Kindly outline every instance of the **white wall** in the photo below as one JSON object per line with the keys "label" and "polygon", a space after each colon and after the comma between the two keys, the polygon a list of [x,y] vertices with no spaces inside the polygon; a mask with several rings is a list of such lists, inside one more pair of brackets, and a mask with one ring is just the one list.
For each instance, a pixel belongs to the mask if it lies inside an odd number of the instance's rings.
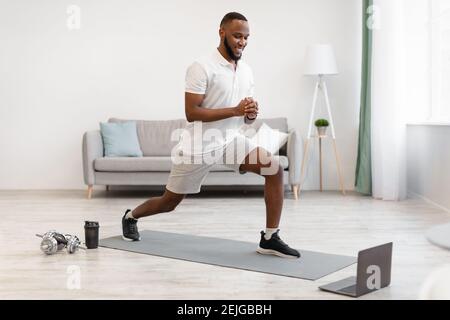
{"label": "white wall", "polygon": [[[268,1],[246,0],[213,1],[203,0],[194,1],[174,0],[155,1],[95,0],[0,0],[0,160],[0,189],[73,189],[84,188],[81,158],[81,139],[84,131],[99,128],[98,123],[112,117],[140,119],[171,119],[184,117],[183,95],[185,68],[197,57],[212,51],[218,44],[218,22],[227,11],[239,11],[249,18],[251,36],[244,58],[253,67],[262,117],[288,116],[290,126],[298,128],[302,135],[306,136],[314,80],[302,76],[302,58],[307,44],[317,42],[331,42],[335,48],[340,74],[328,80],[328,86],[334,117],[338,143],[347,189],[353,188],[357,143],[359,109],[361,0],[286,0]],[[324,188],[337,190],[338,184],[331,143],[324,143]],[[81,8],[81,30],[69,30],[66,25],[68,15],[65,10],[73,3]],[[305,188],[318,188],[318,159],[313,157]]]}
{"label": "white wall", "polygon": [[408,192],[414,196],[419,196],[450,212],[450,199],[449,195],[450,185],[450,124],[446,125],[409,125],[407,129],[407,160],[408,158],[407,168]]}

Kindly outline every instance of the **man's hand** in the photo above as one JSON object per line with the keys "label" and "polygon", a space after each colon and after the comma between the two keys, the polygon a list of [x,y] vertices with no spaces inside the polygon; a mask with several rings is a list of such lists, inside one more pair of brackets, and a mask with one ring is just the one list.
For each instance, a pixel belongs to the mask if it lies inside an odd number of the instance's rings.
{"label": "man's hand", "polygon": [[[258,112],[258,102],[252,98],[251,97],[249,98],[245,98],[250,102],[247,106],[247,110],[246,108],[245,113],[246,120],[252,121],[256,119]],[[251,106],[253,103],[254,107],[252,108]]]}
{"label": "man's hand", "polygon": [[252,120],[256,118],[258,113],[258,103],[253,98],[249,97],[247,97],[240,101],[240,103],[235,108],[235,112],[236,116],[245,116],[250,120]]}
{"label": "man's hand", "polygon": [[245,117],[249,120],[252,121],[256,119],[257,118],[258,110],[258,102],[252,98],[248,98],[255,104],[254,112],[253,109],[248,109],[247,108],[246,113]]}

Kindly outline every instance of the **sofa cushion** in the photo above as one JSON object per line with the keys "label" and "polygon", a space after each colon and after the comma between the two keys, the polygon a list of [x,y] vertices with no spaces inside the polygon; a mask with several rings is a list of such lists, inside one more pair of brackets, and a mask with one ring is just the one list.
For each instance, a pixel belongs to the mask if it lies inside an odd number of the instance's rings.
{"label": "sofa cushion", "polygon": [[279,118],[260,119],[256,119],[254,123],[250,126],[254,126],[256,130],[260,130],[259,129],[264,122],[266,124],[273,129],[283,132],[287,133],[288,129],[287,118],[281,117]]}
{"label": "sofa cushion", "polygon": [[272,154],[277,154],[282,146],[284,146],[288,138],[288,134],[279,130],[275,130],[268,126],[267,124],[263,123],[257,132],[254,136],[249,139],[259,147],[261,147],[268,151]]}
{"label": "sofa cushion", "polygon": [[[177,145],[181,131],[186,125],[186,120],[182,119],[177,119],[175,120],[132,120],[136,121],[137,131],[140,146],[144,156],[171,156],[172,148]],[[111,118],[107,121],[113,123],[131,121],[115,118]]]}
{"label": "sofa cushion", "polygon": [[[94,168],[96,171],[113,172],[150,172],[152,171],[169,172],[172,166],[171,156],[165,157],[142,157],[138,158],[120,157],[110,158],[104,157],[95,159],[94,164]],[[216,164],[211,169],[211,171],[233,171],[232,169],[220,164]],[[280,163],[284,169],[288,169],[288,158],[284,156],[280,156],[279,159]]]}
{"label": "sofa cushion", "polygon": [[171,157],[150,157],[130,158],[122,157],[110,158],[104,157],[102,158],[97,158],[94,163],[94,167],[96,171],[123,172],[137,172],[160,171],[170,171],[172,164]]}
{"label": "sofa cushion", "polygon": [[[259,130],[263,123],[267,125],[271,128],[275,130],[279,130],[281,132],[288,133],[288,129],[287,118],[281,117],[277,118],[261,119],[257,119],[250,125],[248,125],[246,129],[244,126],[244,133],[248,128],[249,127],[251,127],[255,130],[249,131],[255,133]],[[281,155],[286,156],[287,154],[287,142],[281,146],[279,151],[279,155]],[[248,137],[251,138],[251,136]]]}
{"label": "sofa cushion", "polygon": [[103,141],[104,149],[104,155],[107,157],[141,157],[143,154],[140,148],[140,144],[138,140],[136,124],[133,120],[128,122],[118,123],[100,123],[100,129]]}

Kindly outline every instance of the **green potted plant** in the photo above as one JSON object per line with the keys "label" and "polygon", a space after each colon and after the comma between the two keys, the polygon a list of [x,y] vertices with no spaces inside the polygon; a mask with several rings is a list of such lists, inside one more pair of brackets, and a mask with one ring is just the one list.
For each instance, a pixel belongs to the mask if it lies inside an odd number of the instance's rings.
{"label": "green potted plant", "polygon": [[328,120],[324,119],[317,119],[315,122],[315,126],[317,127],[318,131],[318,135],[321,136],[325,136],[326,134],[326,130],[329,124]]}

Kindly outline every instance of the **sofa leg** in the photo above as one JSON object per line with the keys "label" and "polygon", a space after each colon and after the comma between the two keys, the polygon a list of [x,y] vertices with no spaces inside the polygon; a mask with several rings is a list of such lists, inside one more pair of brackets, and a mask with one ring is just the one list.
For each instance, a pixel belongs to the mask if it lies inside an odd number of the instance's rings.
{"label": "sofa leg", "polygon": [[93,187],[93,185],[88,185],[87,196],[88,199],[91,199],[92,195]]}
{"label": "sofa leg", "polygon": [[298,200],[298,185],[291,185],[293,193],[294,193],[294,196],[295,200]]}

